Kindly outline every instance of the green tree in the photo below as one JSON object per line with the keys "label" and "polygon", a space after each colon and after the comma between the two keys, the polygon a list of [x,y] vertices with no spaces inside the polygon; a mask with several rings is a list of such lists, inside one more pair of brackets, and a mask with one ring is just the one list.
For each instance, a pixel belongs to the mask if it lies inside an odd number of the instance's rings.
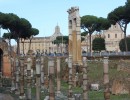
{"label": "green tree", "polygon": [[81,35],[81,42],[85,40],[85,37],[89,34],[86,32],[82,32]]}
{"label": "green tree", "polygon": [[20,18],[16,15],[12,13],[8,13],[4,14],[5,13],[0,13],[0,25],[2,28],[7,30],[9,34],[10,32],[11,34],[12,37],[14,37],[12,38],[16,40],[17,44],[17,54],[21,53],[20,52],[19,47],[19,40],[22,38],[26,39],[27,38],[31,38],[29,37],[34,36],[38,34],[39,32],[37,29],[33,28],[32,27],[31,23],[27,20],[24,18]]}
{"label": "green tree", "polygon": [[30,39],[29,46],[29,51],[31,47],[31,41],[33,38],[33,36],[35,36],[39,34],[39,30],[35,28],[31,28],[29,32],[29,41]]}
{"label": "green tree", "polygon": [[9,43],[9,55],[12,56],[11,54],[12,50],[11,46],[12,48],[11,43],[11,39],[15,39],[14,38],[11,33],[4,33],[2,37],[5,39],[8,39]]}
{"label": "green tree", "polygon": [[[53,41],[51,41],[55,44],[57,44],[57,47],[58,47],[60,47],[58,46],[62,43],[66,45],[66,49],[68,52],[68,45],[69,41],[68,36],[60,36],[56,37],[57,38]],[[59,50],[57,49],[59,48],[56,49]]]}
{"label": "green tree", "polygon": [[110,25],[109,21],[105,18],[99,17],[99,18],[95,16],[91,15],[86,15],[82,17],[81,18],[81,28],[86,32],[89,34],[89,38],[90,48],[90,53],[91,51],[91,36],[95,31],[100,32],[103,30],[107,30],[110,26]]}
{"label": "green tree", "polygon": [[105,42],[104,38],[98,37],[96,37],[93,41],[92,46],[92,50],[101,52],[101,50],[105,50]]}
{"label": "green tree", "polygon": [[126,39],[126,34],[127,26],[130,22],[130,0],[127,0],[126,4],[124,6],[120,6],[116,8],[108,14],[108,17],[107,17],[109,21],[113,24],[114,24],[118,23],[120,26],[120,27],[124,33],[125,43],[125,45],[126,49],[124,50],[128,51],[128,47]]}
{"label": "green tree", "polygon": [[2,28],[7,30],[9,34],[10,32],[12,35],[10,36],[15,36],[14,40],[15,39],[17,43],[17,54],[19,54],[19,40],[21,35],[22,37],[22,34],[26,33],[26,32],[30,27],[31,29],[31,24],[26,19],[22,18],[20,18],[16,15],[12,13],[4,14],[5,13],[0,13],[0,17],[1,15],[0,19],[0,23]]}
{"label": "green tree", "polygon": [[[121,39],[121,41],[119,43],[119,47],[121,51],[126,51],[126,49],[125,45],[126,47],[125,43],[125,39]],[[126,40],[128,48],[127,48],[129,52],[130,50],[130,38],[127,37]]]}

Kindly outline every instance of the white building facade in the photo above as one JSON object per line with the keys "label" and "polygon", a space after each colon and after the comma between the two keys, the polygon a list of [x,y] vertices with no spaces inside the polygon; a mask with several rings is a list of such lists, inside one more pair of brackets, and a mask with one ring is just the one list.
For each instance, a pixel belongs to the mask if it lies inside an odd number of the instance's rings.
{"label": "white building facade", "polygon": [[[119,44],[120,40],[124,38],[124,34],[119,25],[120,24],[115,24],[117,25],[111,25],[111,27],[109,29],[104,31],[100,34],[92,34],[91,39],[91,45],[94,38],[99,36],[100,35],[103,39],[104,37],[105,41],[106,51],[119,52],[120,52]],[[90,50],[89,36],[88,34],[85,38],[85,39],[82,43],[82,51],[84,51],[89,52]]]}

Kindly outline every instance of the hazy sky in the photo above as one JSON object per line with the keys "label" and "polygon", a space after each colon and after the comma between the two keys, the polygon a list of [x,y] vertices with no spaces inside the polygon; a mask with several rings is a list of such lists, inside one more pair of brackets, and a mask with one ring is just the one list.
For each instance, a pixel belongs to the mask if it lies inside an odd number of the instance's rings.
{"label": "hazy sky", "polygon": [[[55,26],[58,24],[60,27],[61,33],[64,35],[68,35],[68,15],[67,10],[73,6],[78,6],[79,8],[79,10],[80,16],[87,15],[92,15],[106,18],[108,13],[115,9],[117,7],[123,5],[125,5],[126,0],[0,0],[0,12],[7,13],[13,13],[17,15],[22,18],[29,20],[32,25],[32,27],[37,28],[39,31],[39,35],[37,36],[51,36],[54,32]],[[130,35],[130,31],[128,28],[127,34],[129,33]],[[3,35],[3,30],[2,33]]]}

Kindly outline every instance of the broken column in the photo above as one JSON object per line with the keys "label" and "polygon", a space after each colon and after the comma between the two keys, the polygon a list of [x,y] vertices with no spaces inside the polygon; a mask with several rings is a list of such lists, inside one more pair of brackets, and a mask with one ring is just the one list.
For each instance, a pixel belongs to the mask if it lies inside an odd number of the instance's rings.
{"label": "broken column", "polygon": [[103,66],[104,72],[104,99],[106,100],[110,100],[110,95],[109,82],[109,77],[108,73],[109,69],[108,62],[108,57],[104,57],[104,63],[103,61],[104,65],[104,68]]}
{"label": "broken column", "polygon": [[81,49],[81,34],[80,25],[80,21],[79,8],[77,7],[72,7],[67,11],[69,15],[68,17],[69,31],[69,55],[72,55],[73,59],[72,57],[73,61],[74,65],[76,63],[80,65],[82,64]]}
{"label": "broken column", "polygon": [[27,60],[27,100],[31,100],[32,99],[31,94],[31,71],[32,63],[32,59],[29,57]]}
{"label": "broken column", "polygon": [[37,54],[36,61],[36,100],[41,100],[41,78],[40,80],[41,72],[41,65],[40,56],[41,55]]}
{"label": "broken column", "polygon": [[41,56],[41,87],[43,90],[44,86],[44,56]]}
{"label": "broken column", "polygon": [[16,94],[18,94],[19,90],[19,68],[20,70],[19,65],[19,61],[17,57],[15,60],[15,69],[16,67],[15,76],[16,74],[15,81],[15,86]]}
{"label": "broken column", "polygon": [[73,56],[69,55],[68,63],[69,73],[69,80],[68,82],[69,86],[68,95],[68,100],[72,100],[73,98],[72,88],[73,84],[72,77],[72,57]]}
{"label": "broken column", "polygon": [[54,59],[53,58],[49,58],[48,64],[49,68],[49,100],[55,100],[55,96],[54,83]]}
{"label": "broken column", "polygon": [[61,91],[60,92],[61,85],[60,76],[61,78],[60,73],[60,59],[61,58],[57,57],[57,95],[60,95]]}
{"label": "broken column", "polygon": [[24,57],[20,57],[20,94],[19,98],[20,100],[24,100],[25,99],[24,90]]}
{"label": "broken column", "polygon": [[83,57],[83,70],[82,68],[83,74],[83,100],[88,100],[88,89],[87,84],[88,86],[87,82],[88,83],[87,70],[87,62],[86,57]]}

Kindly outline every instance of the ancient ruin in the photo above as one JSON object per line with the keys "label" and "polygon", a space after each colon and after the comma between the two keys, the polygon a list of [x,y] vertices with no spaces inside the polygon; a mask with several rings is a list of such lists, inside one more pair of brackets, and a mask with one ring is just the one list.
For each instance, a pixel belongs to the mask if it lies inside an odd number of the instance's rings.
{"label": "ancient ruin", "polygon": [[80,21],[79,8],[77,7],[72,7],[67,11],[69,15],[68,16],[68,21],[69,27],[68,25],[69,29],[69,55],[72,55],[73,63],[74,64],[78,63],[76,64],[82,64],[81,60],[82,62],[81,53],[81,36],[80,32],[81,34],[80,27]]}

